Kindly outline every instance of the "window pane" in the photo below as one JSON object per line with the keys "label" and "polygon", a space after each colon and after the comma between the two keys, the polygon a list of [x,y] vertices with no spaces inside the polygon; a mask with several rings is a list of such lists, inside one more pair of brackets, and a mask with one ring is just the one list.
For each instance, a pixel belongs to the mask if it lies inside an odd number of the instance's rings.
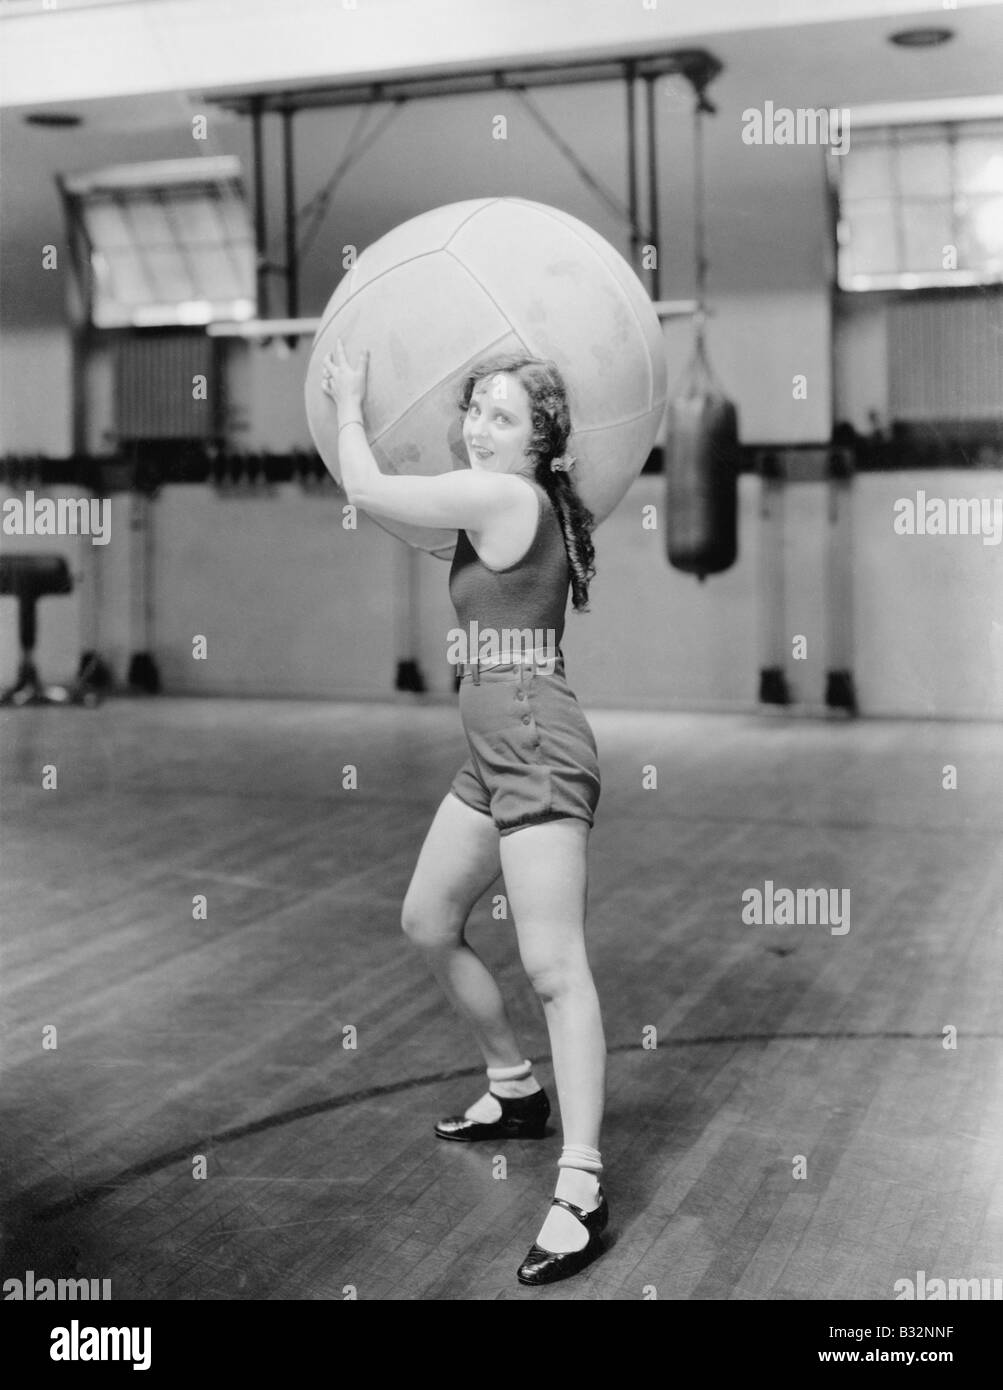
{"label": "window pane", "polygon": [[998,270],[1003,262],[1003,197],[967,199],[962,205],[959,213],[960,229],[959,237],[961,244],[959,250],[962,267],[977,267],[990,262],[992,268]]}
{"label": "window pane", "polygon": [[956,154],[957,164],[958,192],[962,194],[973,193],[1003,193],[1003,134],[997,139],[976,139],[963,137],[959,141]]}
{"label": "window pane", "polygon": [[178,237],[186,244],[213,244],[219,242],[221,230],[219,221],[213,214],[208,201],[203,195],[196,198],[179,198],[171,202],[171,218]]}
{"label": "window pane", "polygon": [[951,187],[951,174],[950,153],[946,138],[901,144],[897,150],[898,170],[898,193],[907,198],[917,195],[944,197]]}
{"label": "window pane", "polygon": [[163,302],[175,302],[191,300],[196,297],[190,274],[180,253],[172,248],[146,248],[145,259],[156,287],[156,300]]}
{"label": "window pane", "polygon": [[172,245],[175,238],[163,208],[152,200],[130,199],[127,205],[126,216],[134,237],[147,247]]}
{"label": "window pane", "polygon": [[222,219],[223,224],[227,236],[234,240],[251,239],[251,226],[246,205],[232,194],[228,192],[216,201],[216,206]]}
{"label": "window pane", "polygon": [[222,248],[204,248],[198,255],[199,296],[219,301],[245,297],[250,287],[239,280],[239,265],[236,258]]}
{"label": "window pane", "polygon": [[849,233],[845,250],[846,268],[849,275],[876,273],[888,273],[901,269],[897,256],[893,218],[894,204],[890,201],[869,200],[865,203],[852,204],[846,210]]}
{"label": "window pane", "polygon": [[869,197],[888,197],[892,189],[892,169],[890,153],[887,143],[859,143],[853,139],[848,154],[842,156],[841,194],[844,199],[855,199]]}
{"label": "window pane", "polygon": [[230,247],[230,255],[239,268],[239,276],[238,280],[241,297],[253,297],[255,293],[255,256],[253,248],[248,242]]}
{"label": "window pane", "polygon": [[149,276],[139,256],[131,249],[106,252],[109,288],[111,296],[129,305],[145,302],[152,296],[153,288]]}
{"label": "window pane", "polygon": [[905,269],[909,271],[939,271],[944,268],[945,248],[953,244],[951,205],[945,200],[938,202],[917,202],[903,200],[901,207],[901,223],[903,232]]}
{"label": "window pane", "polygon": [[84,207],[83,213],[86,230],[93,246],[105,248],[128,246],[132,244],[132,233],[122,217],[119,207],[113,202],[99,201]]}

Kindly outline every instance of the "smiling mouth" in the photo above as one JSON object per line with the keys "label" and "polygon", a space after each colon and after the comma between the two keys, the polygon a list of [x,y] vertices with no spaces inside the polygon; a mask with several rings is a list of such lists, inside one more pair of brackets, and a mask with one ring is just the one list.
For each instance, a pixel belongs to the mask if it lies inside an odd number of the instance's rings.
{"label": "smiling mouth", "polygon": [[480,457],[486,457],[491,456],[491,452],[481,448],[475,445],[471,445],[471,451]]}

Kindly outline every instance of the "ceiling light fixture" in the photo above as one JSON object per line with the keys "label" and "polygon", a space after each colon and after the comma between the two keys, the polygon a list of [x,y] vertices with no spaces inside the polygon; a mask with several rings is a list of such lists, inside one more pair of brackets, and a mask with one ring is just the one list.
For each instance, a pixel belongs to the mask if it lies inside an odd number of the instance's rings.
{"label": "ceiling light fixture", "polygon": [[890,36],[889,41],[896,45],[907,48],[923,48],[939,46],[951,40],[954,36],[954,31],[948,28],[936,27],[926,27],[900,31]]}
{"label": "ceiling light fixture", "polygon": [[72,128],[82,124],[82,118],[74,113],[44,112],[29,113],[24,117],[25,123],[46,128]]}

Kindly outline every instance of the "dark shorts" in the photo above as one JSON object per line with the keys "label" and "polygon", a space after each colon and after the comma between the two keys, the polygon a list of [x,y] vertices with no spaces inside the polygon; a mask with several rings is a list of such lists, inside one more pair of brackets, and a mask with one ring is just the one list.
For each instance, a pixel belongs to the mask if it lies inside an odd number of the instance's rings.
{"label": "dark shorts", "polygon": [[564,817],[580,818],[592,826],[601,788],[596,743],[591,729],[564,675],[563,658],[559,658],[552,673],[525,666],[481,669],[479,684],[467,673],[459,686],[459,707],[470,753],[449,788],[462,802],[491,818],[502,836],[524,827]]}

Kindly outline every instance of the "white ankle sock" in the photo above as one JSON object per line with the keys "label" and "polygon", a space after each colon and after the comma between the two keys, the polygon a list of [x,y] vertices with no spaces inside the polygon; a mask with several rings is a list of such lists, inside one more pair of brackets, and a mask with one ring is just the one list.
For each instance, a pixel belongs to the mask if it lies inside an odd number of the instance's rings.
{"label": "white ankle sock", "polygon": [[[555,1194],[588,1212],[599,1206],[599,1180],[603,1167],[599,1151],[589,1146],[565,1145],[558,1163],[559,1171]],[[588,1233],[580,1221],[564,1208],[552,1205],[536,1242],[545,1250],[560,1253],[582,1249],[588,1243]]]}
{"label": "white ankle sock", "polygon": [[600,1151],[589,1146],[564,1144],[562,1148],[562,1153],[558,1161],[558,1167],[563,1171],[573,1172],[577,1171],[592,1174],[598,1179],[603,1170],[603,1166]]}
{"label": "white ankle sock", "polygon": [[523,1097],[537,1093],[541,1088],[532,1073],[532,1062],[528,1059],[518,1065],[504,1068],[488,1067],[487,1072],[491,1092],[498,1096],[510,1099]]}
{"label": "white ankle sock", "polygon": [[524,1097],[537,1093],[541,1088],[533,1076],[531,1061],[526,1060],[515,1066],[502,1068],[488,1067],[489,1091],[465,1111],[464,1117],[479,1123],[492,1123],[499,1119],[502,1113],[499,1097],[509,1099]]}

